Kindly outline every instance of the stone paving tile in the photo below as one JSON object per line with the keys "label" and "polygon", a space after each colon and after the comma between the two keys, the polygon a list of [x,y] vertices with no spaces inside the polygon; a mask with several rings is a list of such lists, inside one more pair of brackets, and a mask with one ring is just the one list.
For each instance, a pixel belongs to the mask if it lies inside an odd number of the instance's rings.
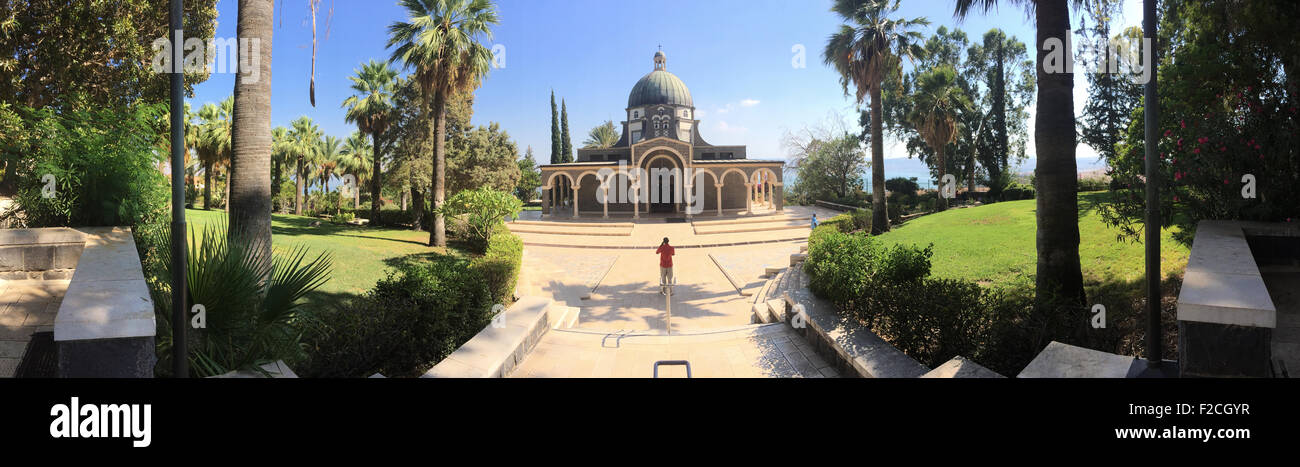
{"label": "stone paving tile", "polygon": [[16,372],[20,359],[16,358],[0,358],[0,378],[13,378]]}
{"label": "stone paving tile", "polygon": [[28,342],[17,340],[0,340],[0,358],[21,358],[25,351]]}

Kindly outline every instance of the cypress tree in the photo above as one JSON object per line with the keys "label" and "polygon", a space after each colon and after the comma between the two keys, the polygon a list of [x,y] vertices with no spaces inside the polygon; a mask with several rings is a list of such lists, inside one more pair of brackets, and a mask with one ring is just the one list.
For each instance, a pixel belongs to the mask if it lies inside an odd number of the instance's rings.
{"label": "cypress tree", "polygon": [[574,161],[568,123],[567,120],[567,106],[562,98],[561,107],[561,122],[562,127],[561,132],[561,153],[562,161],[566,163]]}
{"label": "cypress tree", "polygon": [[561,137],[556,104],[554,98],[554,93],[552,89],[550,102],[551,106],[551,146],[550,163],[555,164],[565,162],[561,158]]}

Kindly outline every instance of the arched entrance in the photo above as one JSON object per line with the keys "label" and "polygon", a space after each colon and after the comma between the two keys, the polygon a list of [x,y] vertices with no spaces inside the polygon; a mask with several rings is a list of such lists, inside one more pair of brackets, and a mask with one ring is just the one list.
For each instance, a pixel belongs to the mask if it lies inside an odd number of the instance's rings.
{"label": "arched entrance", "polygon": [[645,193],[643,200],[649,213],[672,213],[679,212],[683,201],[683,176],[682,163],[674,154],[664,151],[657,151],[646,157],[646,161],[641,168],[645,170],[643,186]]}

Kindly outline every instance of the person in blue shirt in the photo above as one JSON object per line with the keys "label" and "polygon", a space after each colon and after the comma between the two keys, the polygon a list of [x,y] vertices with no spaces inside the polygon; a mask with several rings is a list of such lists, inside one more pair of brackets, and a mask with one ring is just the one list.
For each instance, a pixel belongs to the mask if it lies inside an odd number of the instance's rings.
{"label": "person in blue shirt", "polygon": [[817,216],[814,212],[811,217],[811,229],[813,229],[817,228],[818,224]]}

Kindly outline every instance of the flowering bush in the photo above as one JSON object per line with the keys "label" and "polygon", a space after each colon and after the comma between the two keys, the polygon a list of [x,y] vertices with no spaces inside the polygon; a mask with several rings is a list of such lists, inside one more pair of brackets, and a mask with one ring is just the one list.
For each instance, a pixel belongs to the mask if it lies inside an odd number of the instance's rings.
{"label": "flowering bush", "polygon": [[[1203,219],[1234,219],[1285,222],[1300,218],[1300,158],[1297,153],[1300,123],[1292,81],[1283,70],[1285,60],[1271,58],[1291,53],[1258,37],[1227,42],[1225,29],[1234,27],[1221,10],[1190,4],[1178,12],[1186,23],[1184,35],[1174,42],[1169,57],[1159,69],[1160,105],[1159,163],[1160,209],[1164,226],[1179,226],[1175,238],[1190,245],[1196,223]],[[1121,230],[1120,236],[1136,239],[1140,235],[1145,204],[1145,156],[1143,108],[1139,107],[1114,160],[1109,161],[1112,182],[1109,202],[1100,209],[1104,219]]]}

